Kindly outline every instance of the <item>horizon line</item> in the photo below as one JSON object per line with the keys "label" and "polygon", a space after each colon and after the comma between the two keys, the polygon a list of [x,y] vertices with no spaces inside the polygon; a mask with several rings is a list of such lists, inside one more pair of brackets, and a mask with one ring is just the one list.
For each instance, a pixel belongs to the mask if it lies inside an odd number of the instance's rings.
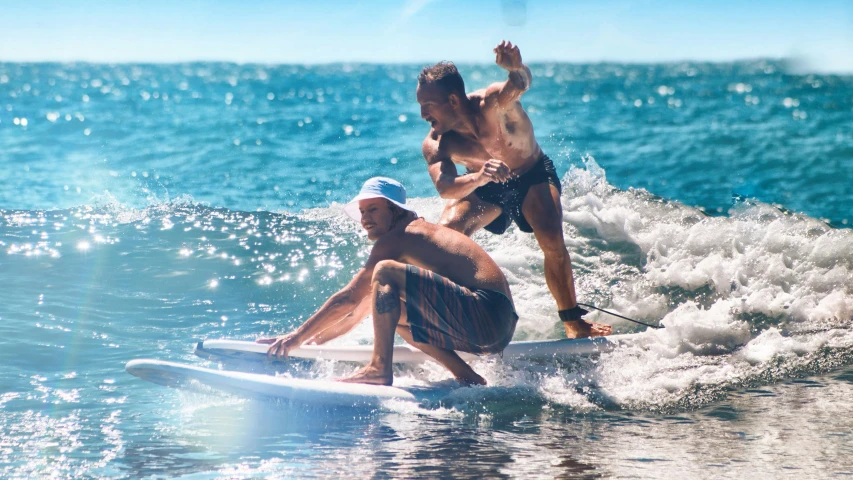
{"label": "horizon line", "polygon": [[[615,60],[611,59],[591,60],[534,60],[524,63],[531,66],[538,66],[552,64],[577,65],[609,65],[642,66],[689,64],[710,64],[714,65],[733,64],[745,64],[763,62],[769,62],[777,64],[790,74],[797,75],[818,74],[840,76],[853,76],[853,66],[838,66],[831,68],[811,62],[806,58],[795,56],[784,56],[778,57],[760,56],[758,57],[742,57],[723,60],[711,59],[686,59],[653,61],[645,60]],[[315,67],[340,65],[401,66],[422,66],[435,64],[434,60],[426,61],[409,60],[403,61],[343,60],[306,62],[280,62],[195,59],[196,60],[166,60],[162,61],[142,60],[103,61],[81,60],[6,60],[0,59],[0,65],[9,64],[24,65],[73,64],[117,66],[126,65],[173,65],[196,64],[226,64],[242,66],[293,67]],[[470,61],[452,61],[456,64],[467,66],[494,66],[494,62]]]}
{"label": "horizon line", "polygon": [[[107,61],[78,59],[74,60],[41,59],[35,60],[5,60],[0,57],[0,64],[74,64],[115,65],[147,64],[158,65],[173,65],[195,63],[217,63],[243,65],[298,66],[349,65],[355,64],[362,65],[415,65],[437,63],[433,60],[378,61],[374,60],[338,60],[301,62],[291,61],[262,61],[252,60],[248,61],[217,59],[157,60],[133,60]],[[794,57],[739,57],[726,60],[690,58],[657,61],[649,60],[620,60],[612,59],[590,60],[540,60],[524,61],[525,65],[550,64],[567,64],[582,65],[605,64],[642,65],[659,65],[685,63],[709,63],[713,64],[757,62],[761,61],[782,62],[796,62],[801,60]],[[473,61],[451,61],[455,64],[484,66],[497,65],[493,62]]]}

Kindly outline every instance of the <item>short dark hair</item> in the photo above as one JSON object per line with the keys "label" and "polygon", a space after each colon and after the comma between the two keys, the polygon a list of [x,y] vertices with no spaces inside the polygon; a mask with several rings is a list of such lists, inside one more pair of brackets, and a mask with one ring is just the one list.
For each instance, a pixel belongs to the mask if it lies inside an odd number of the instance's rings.
{"label": "short dark hair", "polygon": [[419,85],[429,83],[435,84],[448,94],[456,94],[463,98],[466,96],[464,82],[456,67],[452,62],[447,61],[443,61],[431,66],[424,67],[418,77],[418,81]]}

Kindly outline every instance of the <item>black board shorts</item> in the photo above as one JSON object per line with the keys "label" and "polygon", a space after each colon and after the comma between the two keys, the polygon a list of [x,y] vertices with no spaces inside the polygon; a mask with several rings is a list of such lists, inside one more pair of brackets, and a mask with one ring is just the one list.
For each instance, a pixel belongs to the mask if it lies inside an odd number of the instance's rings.
{"label": "black board shorts", "polygon": [[546,182],[555,186],[561,193],[561,184],[552,161],[546,154],[542,153],[537,162],[531,169],[519,176],[502,183],[493,182],[473,190],[480,200],[499,206],[502,210],[501,215],[485,227],[487,231],[499,235],[504,233],[514,220],[520,230],[527,233],[534,231],[522,212],[522,205],[531,186]]}

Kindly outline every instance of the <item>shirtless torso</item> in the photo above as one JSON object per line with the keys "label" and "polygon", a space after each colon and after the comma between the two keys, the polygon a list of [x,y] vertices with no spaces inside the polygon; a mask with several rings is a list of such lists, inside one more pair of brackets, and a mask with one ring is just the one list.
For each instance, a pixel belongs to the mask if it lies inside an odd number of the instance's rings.
{"label": "shirtless torso", "polygon": [[490,159],[499,159],[508,167],[511,176],[522,174],[535,164],[542,152],[535,138],[532,124],[527,114],[518,101],[505,106],[500,105],[495,98],[488,98],[489,95],[496,96],[501,85],[496,84],[486,89],[478,90],[468,95],[469,100],[476,123],[477,136],[463,134],[452,130],[442,134],[432,128],[425,139],[423,149],[430,154],[431,165],[447,161],[464,166],[468,173],[479,172]]}

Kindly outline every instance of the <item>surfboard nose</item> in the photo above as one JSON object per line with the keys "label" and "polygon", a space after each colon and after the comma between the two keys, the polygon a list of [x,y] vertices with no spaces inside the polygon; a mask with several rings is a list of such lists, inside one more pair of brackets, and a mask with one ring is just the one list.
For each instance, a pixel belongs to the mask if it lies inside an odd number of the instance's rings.
{"label": "surfboard nose", "polygon": [[125,368],[126,372],[131,374],[137,377],[137,374],[140,370],[141,365],[146,363],[155,362],[155,360],[145,359],[134,359],[127,362]]}

